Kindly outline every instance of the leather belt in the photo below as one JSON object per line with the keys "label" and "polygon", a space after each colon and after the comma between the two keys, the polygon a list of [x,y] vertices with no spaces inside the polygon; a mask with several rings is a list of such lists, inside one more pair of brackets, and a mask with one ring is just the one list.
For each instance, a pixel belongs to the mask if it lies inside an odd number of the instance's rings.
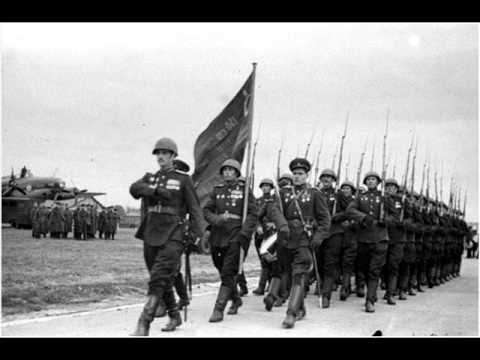
{"label": "leather belt", "polygon": [[156,205],[154,206],[149,206],[147,209],[148,212],[153,212],[162,214],[179,215],[179,213],[177,209],[173,207],[169,206]]}
{"label": "leather belt", "polygon": [[240,216],[235,214],[231,214],[231,213],[226,212],[224,213],[218,214],[223,216],[226,217],[228,219],[235,219],[240,220],[243,218]]}

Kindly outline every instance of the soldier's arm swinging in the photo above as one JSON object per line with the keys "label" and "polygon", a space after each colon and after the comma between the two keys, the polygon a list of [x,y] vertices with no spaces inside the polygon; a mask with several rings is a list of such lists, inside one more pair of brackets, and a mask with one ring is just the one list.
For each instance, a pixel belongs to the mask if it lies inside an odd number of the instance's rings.
{"label": "soldier's arm swinging", "polygon": [[190,215],[190,231],[195,238],[201,238],[203,235],[203,230],[201,227],[201,220],[203,216],[198,197],[194,189],[192,181],[190,177],[188,177],[185,183],[184,201],[186,205],[187,211]]}

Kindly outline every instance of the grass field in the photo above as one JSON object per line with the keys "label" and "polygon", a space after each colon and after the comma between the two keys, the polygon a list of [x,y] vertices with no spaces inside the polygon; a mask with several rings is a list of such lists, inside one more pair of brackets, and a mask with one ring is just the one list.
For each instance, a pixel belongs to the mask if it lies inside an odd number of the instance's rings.
{"label": "grass field", "polygon": [[[18,230],[10,228],[2,228],[2,316],[33,312],[48,309],[56,306],[67,307],[71,305],[88,304],[115,298],[119,300],[136,298],[142,302],[146,292],[148,276],[143,259],[142,242],[134,238],[135,229],[120,229],[114,241],[99,240],[81,241],[71,239],[32,239],[30,230]],[[219,281],[219,276],[209,255],[191,255],[192,283],[211,282]],[[254,276],[259,274],[259,262],[254,249],[250,249],[245,265],[246,276]]]}

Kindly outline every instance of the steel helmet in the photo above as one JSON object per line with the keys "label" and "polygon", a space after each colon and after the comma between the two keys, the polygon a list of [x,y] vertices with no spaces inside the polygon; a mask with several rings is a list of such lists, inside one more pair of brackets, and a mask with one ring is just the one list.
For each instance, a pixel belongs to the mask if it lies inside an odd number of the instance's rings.
{"label": "steel helmet", "polygon": [[171,139],[169,138],[160,138],[155,144],[152,154],[157,154],[155,153],[159,150],[167,150],[173,152],[175,156],[178,156],[178,151],[176,143]]}
{"label": "steel helmet", "polygon": [[324,176],[331,176],[336,182],[337,178],[336,175],[334,171],[330,169],[324,169],[321,173],[319,179],[321,179],[323,175]]}
{"label": "steel helmet", "polygon": [[260,189],[264,184],[270,185],[273,189],[274,185],[274,184],[272,180],[268,178],[265,178],[260,181],[259,185]]}
{"label": "steel helmet", "polygon": [[400,189],[400,187],[398,183],[395,179],[391,178],[385,180],[385,186],[390,185],[394,185],[398,188],[396,189]]}
{"label": "steel helmet", "polygon": [[285,174],[282,174],[278,180],[279,181],[284,180],[282,179],[287,179],[291,181],[293,181],[293,179],[292,175],[288,173],[283,173]]}
{"label": "steel helmet", "polygon": [[343,188],[345,186],[349,186],[352,190],[353,194],[354,193],[356,192],[356,188],[354,184],[353,183],[353,182],[347,180],[345,181],[341,184],[340,188]]}
{"label": "steel helmet", "polygon": [[366,184],[366,182],[367,178],[373,176],[377,178],[379,183],[383,182],[379,174],[374,171],[370,171],[366,173],[363,180],[363,184],[367,185]]}
{"label": "steel helmet", "polygon": [[241,176],[241,166],[239,162],[237,160],[233,159],[226,159],[222,164],[220,168],[220,174],[222,174],[223,168],[228,166],[234,168],[237,172],[237,176]]}

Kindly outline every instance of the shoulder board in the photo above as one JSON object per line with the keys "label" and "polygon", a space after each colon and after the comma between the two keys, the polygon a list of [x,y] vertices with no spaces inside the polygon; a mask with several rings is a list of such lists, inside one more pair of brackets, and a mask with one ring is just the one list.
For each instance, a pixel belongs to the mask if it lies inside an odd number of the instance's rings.
{"label": "shoulder board", "polygon": [[226,185],[223,183],[219,183],[215,185],[213,186],[215,187],[223,187]]}
{"label": "shoulder board", "polygon": [[183,172],[177,169],[174,170],[175,173],[185,177],[185,176],[189,176],[188,173]]}

